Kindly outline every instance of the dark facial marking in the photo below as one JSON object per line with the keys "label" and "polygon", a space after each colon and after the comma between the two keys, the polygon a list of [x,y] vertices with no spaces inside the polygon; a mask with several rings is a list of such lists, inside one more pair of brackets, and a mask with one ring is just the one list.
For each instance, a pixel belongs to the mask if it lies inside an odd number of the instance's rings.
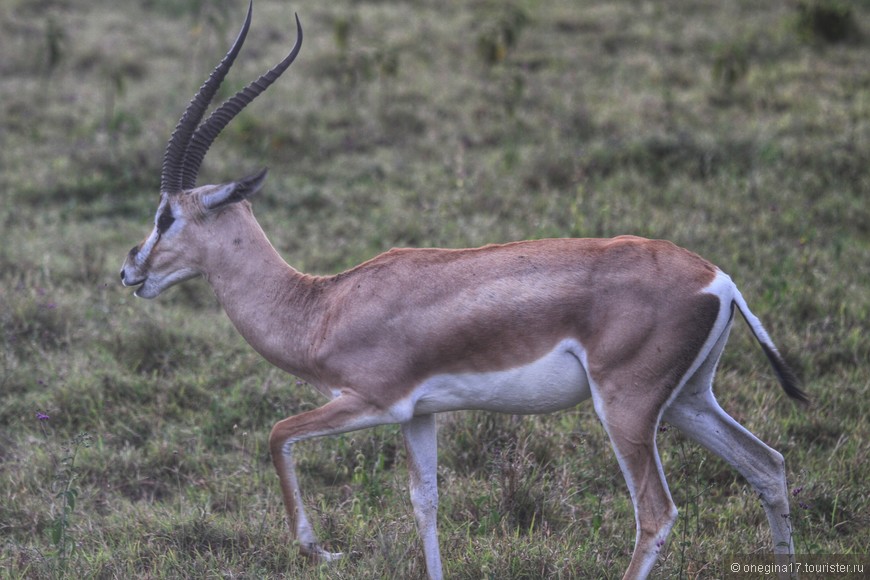
{"label": "dark facial marking", "polygon": [[169,207],[166,207],[163,211],[158,218],[157,223],[157,230],[158,234],[162,234],[169,229],[175,220]]}

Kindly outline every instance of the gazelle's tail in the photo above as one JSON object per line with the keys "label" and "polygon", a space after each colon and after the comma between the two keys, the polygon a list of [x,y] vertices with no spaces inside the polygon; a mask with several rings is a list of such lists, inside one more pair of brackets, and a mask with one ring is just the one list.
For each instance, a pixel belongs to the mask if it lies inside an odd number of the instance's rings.
{"label": "gazelle's tail", "polygon": [[809,398],[799,387],[800,381],[779,352],[758,318],[751,312],[740,292],[736,291],[733,298],[733,304],[738,309],[750,328],[754,336],[760,345],[772,366],[783,389],[788,396],[804,403],[809,402]]}

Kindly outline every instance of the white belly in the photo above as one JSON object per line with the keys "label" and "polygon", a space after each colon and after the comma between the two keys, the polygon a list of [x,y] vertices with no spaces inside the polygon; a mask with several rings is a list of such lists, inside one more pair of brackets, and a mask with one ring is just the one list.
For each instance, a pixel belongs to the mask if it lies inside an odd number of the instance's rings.
{"label": "white belly", "polygon": [[591,396],[588,377],[583,363],[585,356],[582,346],[575,340],[563,340],[550,352],[534,362],[502,371],[479,373],[445,374],[433,376],[422,383],[411,394],[410,401],[415,415],[466,409],[475,409],[517,414],[532,414],[553,412],[573,406]]}

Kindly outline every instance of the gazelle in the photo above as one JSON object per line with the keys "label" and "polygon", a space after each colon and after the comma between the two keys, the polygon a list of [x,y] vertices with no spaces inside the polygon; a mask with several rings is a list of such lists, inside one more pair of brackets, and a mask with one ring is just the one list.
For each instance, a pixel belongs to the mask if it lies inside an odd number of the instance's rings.
{"label": "gazelle", "polygon": [[251,23],[252,4],[236,41],[189,104],[170,138],[163,161],[159,204],[151,233],[129,252],[119,276],[141,298],[154,298],[171,286],[201,274],[208,281],[233,324],[256,351],[278,367],[309,382],[330,400],[320,408],[276,422],[268,440],[291,530],[304,554],[325,561],[341,556],[321,549],[305,512],[292,454],[295,442],[390,423],[401,424],[409,465],[411,499],[430,579],[443,577],[436,527],[437,489],[436,412],[475,409],[520,414],[550,413],[590,399],[610,439],[631,495],[636,515],[636,544],[625,578],[646,578],[677,516],[656,450],[656,431],[664,419],[735,467],[757,491],[769,520],[775,552],[784,558],[793,553],[784,459],[719,408],[712,391],[713,376],[737,310],[742,315],[769,360],[787,396],[806,400],[788,366],[730,278],[711,263],[670,243],[626,236],[609,239],[550,239],[464,249],[393,249],[337,276],[311,276],[296,271],[279,256],[256,221],[248,200],[263,187],[266,170],[230,183],[195,187],[199,167],[210,145],[230,120],[286,70],[301,49],[302,30],[297,16],[297,42],[285,60],[222,104],[202,123],[203,115],[241,48]]}

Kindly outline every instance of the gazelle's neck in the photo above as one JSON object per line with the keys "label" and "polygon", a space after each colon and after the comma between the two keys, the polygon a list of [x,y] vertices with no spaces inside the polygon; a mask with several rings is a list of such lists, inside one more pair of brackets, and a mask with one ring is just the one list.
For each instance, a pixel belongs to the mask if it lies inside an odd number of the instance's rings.
{"label": "gazelle's neck", "polygon": [[318,305],[318,293],[314,288],[316,278],[300,273],[287,264],[273,247],[249,210],[239,207],[245,219],[219,220],[215,227],[226,228],[215,234],[215,247],[204,259],[201,272],[212,287],[219,302],[238,331],[253,348],[273,364],[304,379],[311,379],[309,359],[310,347],[322,310]]}

